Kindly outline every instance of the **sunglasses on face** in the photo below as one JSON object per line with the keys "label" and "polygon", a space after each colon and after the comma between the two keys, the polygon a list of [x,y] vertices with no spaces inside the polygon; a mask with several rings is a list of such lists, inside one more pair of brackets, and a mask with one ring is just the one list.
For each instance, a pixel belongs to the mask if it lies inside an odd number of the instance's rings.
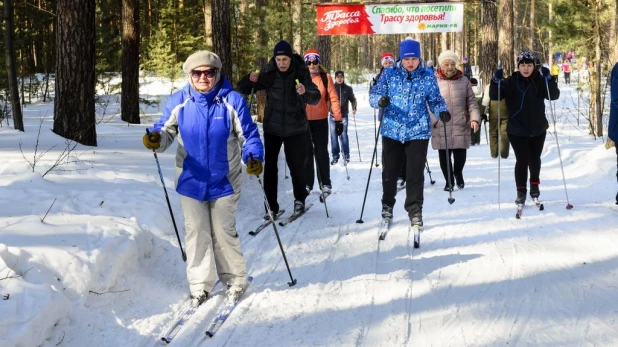
{"label": "sunglasses on face", "polygon": [[313,61],[308,61],[307,64],[308,66],[313,65],[319,65],[320,63],[319,61],[315,60]]}
{"label": "sunglasses on face", "polygon": [[210,69],[206,70],[192,70],[191,72],[191,76],[195,78],[199,78],[203,75],[205,75],[207,77],[211,77],[211,78],[215,76],[217,71],[216,69]]}

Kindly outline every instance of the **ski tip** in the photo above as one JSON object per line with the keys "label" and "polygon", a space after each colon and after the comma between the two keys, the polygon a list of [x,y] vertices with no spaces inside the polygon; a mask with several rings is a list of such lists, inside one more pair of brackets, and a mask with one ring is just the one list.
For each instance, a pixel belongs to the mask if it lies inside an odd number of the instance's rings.
{"label": "ski tip", "polygon": [[167,338],[163,337],[161,337],[161,341],[165,344],[169,344],[170,342]]}
{"label": "ski tip", "polygon": [[253,231],[249,231],[248,234],[252,236],[258,235],[257,234],[257,233]]}
{"label": "ski tip", "polygon": [[415,241],[414,244],[414,248],[418,248],[416,249],[420,248],[420,243]]}
{"label": "ski tip", "polygon": [[455,199],[453,198],[449,198],[448,200],[449,204],[453,204],[455,201]]}
{"label": "ski tip", "polygon": [[214,335],[212,332],[208,331],[204,334],[207,334],[205,335],[212,338]]}
{"label": "ski tip", "polygon": [[540,203],[539,210],[543,211],[544,210],[544,206],[545,205],[541,204]]}

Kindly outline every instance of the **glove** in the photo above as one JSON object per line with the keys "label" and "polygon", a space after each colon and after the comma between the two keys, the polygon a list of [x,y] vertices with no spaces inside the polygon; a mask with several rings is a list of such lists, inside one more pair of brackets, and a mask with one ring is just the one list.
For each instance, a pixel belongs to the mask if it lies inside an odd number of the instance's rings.
{"label": "glove", "polygon": [[144,135],[143,138],[143,143],[146,148],[153,150],[159,149],[160,145],[161,137],[160,133],[156,131],[152,132],[150,132]]}
{"label": "glove", "polygon": [[499,69],[495,71],[493,75],[493,81],[497,83],[497,82],[502,80],[504,78],[504,74],[503,69]]}
{"label": "glove", "polygon": [[451,118],[451,114],[447,111],[443,111],[439,113],[440,117],[440,121],[441,120],[445,123],[446,123],[450,122]]}
{"label": "glove", "polygon": [[378,106],[381,108],[385,108],[389,106],[390,104],[390,98],[387,96],[382,96],[378,101]]}
{"label": "glove", "polygon": [[481,114],[481,121],[483,121],[488,122],[488,118],[487,114]]}
{"label": "glove", "polygon": [[541,67],[540,70],[540,71],[542,75],[546,80],[550,80],[552,77],[549,69],[545,67]]}
{"label": "glove", "polygon": [[335,131],[337,136],[338,136],[342,135],[344,127],[342,121],[335,121]]}
{"label": "glove", "polygon": [[263,169],[262,162],[256,159],[251,159],[247,162],[246,166],[246,170],[247,174],[259,176],[262,173]]}

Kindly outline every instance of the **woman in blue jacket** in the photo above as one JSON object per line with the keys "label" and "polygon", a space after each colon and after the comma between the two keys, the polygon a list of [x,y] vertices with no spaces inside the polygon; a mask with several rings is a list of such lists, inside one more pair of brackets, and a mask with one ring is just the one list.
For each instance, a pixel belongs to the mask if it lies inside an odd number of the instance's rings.
{"label": "woman in blue jacket", "polygon": [[217,275],[221,281],[228,286],[227,295],[236,299],[241,295],[246,282],[246,263],[241,251],[240,241],[235,228],[235,216],[240,196],[242,159],[247,165],[247,173],[258,175],[262,172],[263,148],[256,125],[252,121],[246,102],[240,94],[234,91],[230,83],[221,73],[222,64],[218,55],[208,51],[199,51],[189,56],[183,66],[183,71],[188,74],[189,82],[183,89],[172,94],[161,118],[143,138],[144,146],[162,153],[173,143],[174,138],[179,139],[176,154],[176,190],[179,194],[185,219],[187,267],[187,273],[193,306],[198,306],[207,299],[215,284]]}
{"label": "woman in blue jacket", "polygon": [[445,102],[440,93],[434,74],[429,70],[422,67],[420,56],[420,43],[411,39],[406,39],[400,43],[400,60],[391,68],[386,68],[370,92],[370,103],[372,107],[384,109],[384,114],[381,125],[383,170],[382,175],[383,194],[382,199],[382,218],[392,219],[397,189],[397,177],[401,169],[401,161],[406,157],[406,199],[404,205],[412,226],[423,227],[422,210],[424,198],[424,171],[429,140],[431,136],[431,127],[430,110],[446,123],[451,119]]}

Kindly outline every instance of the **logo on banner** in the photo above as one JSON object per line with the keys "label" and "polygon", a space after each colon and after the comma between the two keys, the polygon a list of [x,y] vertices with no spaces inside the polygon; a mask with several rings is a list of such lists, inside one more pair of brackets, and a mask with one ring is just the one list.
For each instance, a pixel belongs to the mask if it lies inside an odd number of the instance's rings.
{"label": "logo on banner", "polygon": [[321,22],[325,23],[324,30],[328,31],[336,27],[343,25],[347,25],[359,23],[361,15],[360,11],[345,12],[341,10],[331,11],[325,12],[323,16],[320,20]]}

